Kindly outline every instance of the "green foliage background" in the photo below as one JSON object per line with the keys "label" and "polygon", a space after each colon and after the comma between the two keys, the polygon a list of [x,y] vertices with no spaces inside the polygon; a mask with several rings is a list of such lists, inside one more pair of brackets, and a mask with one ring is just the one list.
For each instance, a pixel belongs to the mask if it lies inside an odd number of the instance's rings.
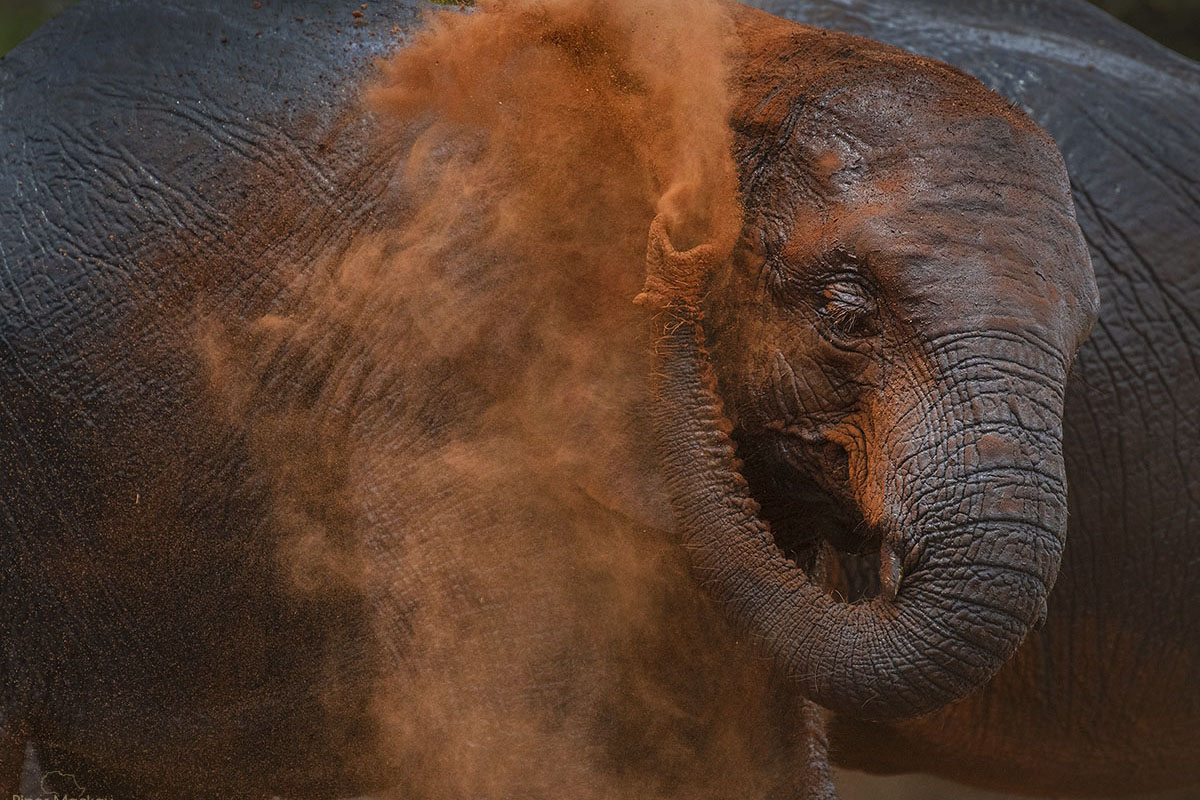
{"label": "green foliage background", "polygon": [[5,53],[21,41],[46,20],[73,4],[73,0],[0,0],[0,54]]}
{"label": "green foliage background", "polygon": [[[1200,60],[1200,0],[1090,0],[1095,4],[1166,45],[1192,58]],[[46,20],[73,4],[77,0],[0,0],[0,54],[7,52]],[[455,0],[433,0],[433,2],[455,2]],[[944,0],[949,4],[956,0]]]}
{"label": "green foliage background", "polygon": [[1091,0],[1094,4],[1167,46],[1194,59],[1200,60],[1200,0]]}

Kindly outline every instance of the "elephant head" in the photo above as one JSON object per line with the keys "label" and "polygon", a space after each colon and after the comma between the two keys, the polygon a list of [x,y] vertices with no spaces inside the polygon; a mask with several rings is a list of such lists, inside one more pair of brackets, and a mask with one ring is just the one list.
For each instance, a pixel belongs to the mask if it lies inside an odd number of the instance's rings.
{"label": "elephant head", "polygon": [[[697,574],[738,623],[782,663],[801,691],[825,706],[878,719],[924,713],[961,697],[993,676],[1040,618],[1058,570],[1066,530],[1066,486],[1061,441],[1064,389],[1070,363],[1097,316],[1098,296],[1085,244],[1077,226],[1064,165],[1051,139],[1017,110],[973,79],[947,66],[853,37],[753,18],[741,31],[751,42],[737,85],[744,93],[732,120],[745,216],[741,239],[729,254],[709,246],[677,253],[661,223],[652,230],[644,303],[657,308],[655,417],[671,499]],[[851,600],[830,590],[813,563],[823,539],[846,551],[879,553],[877,588]]]}

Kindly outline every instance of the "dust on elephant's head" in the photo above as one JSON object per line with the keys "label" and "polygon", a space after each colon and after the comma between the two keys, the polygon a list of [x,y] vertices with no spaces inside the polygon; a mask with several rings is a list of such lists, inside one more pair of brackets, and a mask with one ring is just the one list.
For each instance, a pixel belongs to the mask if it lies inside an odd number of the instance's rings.
{"label": "dust on elephant's head", "polygon": [[[1065,168],[1052,140],[1023,114],[973,79],[945,65],[860,39],[751,17],[741,28],[749,53],[739,72],[740,106],[734,111],[735,149],[745,214],[741,241],[728,261],[714,268],[700,313],[685,316],[700,326],[726,420],[667,424],[665,450],[690,466],[676,480],[674,498],[690,544],[717,593],[787,666],[803,690],[828,705],[877,716],[919,713],[961,696],[994,673],[1045,611],[1045,599],[1056,576],[1066,528],[1066,490],[1061,441],[1062,403],[1069,364],[1096,319],[1098,296],[1086,248],[1075,220]],[[688,384],[685,356],[667,346],[661,395],[708,391],[703,382]],[[732,430],[739,461],[712,457],[712,445],[697,445],[714,426]]]}

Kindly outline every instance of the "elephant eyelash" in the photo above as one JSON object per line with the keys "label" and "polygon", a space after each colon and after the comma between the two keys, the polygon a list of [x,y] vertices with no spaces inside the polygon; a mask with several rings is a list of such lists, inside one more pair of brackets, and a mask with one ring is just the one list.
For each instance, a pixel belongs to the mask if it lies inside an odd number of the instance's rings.
{"label": "elephant eyelash", "polygon": [[833,333],[840,336],[866,335],[871,332],[870,320],[875,309],[875,303],[869,291],[857,277],[844,275],[833,279],[822,287],[818,301],[818,314],[830,327]]}

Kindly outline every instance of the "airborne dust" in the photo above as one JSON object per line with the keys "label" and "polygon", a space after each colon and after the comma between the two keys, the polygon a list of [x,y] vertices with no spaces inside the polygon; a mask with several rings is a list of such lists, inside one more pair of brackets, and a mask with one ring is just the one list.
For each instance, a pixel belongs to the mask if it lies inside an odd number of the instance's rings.
{"label": "airborne dust", "polygon": [[[211,375],[247,428],[253,461],[270,483],[273,515],[286,534],[280,553],[298,597],[343,598],[368,619],[365,678],[376,746],[345,757],[369,765],[389,764],[401,778],[395,797],[778,797],[803,788],[823,765],[822,738],[813,711],[777,691],[769,666],[735,638],[701,594],[676,543],[646,420],[651,326],[633,299],[642,286],[648,225],[660,213],[679,249],[706,241],[730,244],[741,226],[736,173],[730,155],[728,68],[738,42],[725,5],[691,0],[492,0],[471,13],[437,12],[419,38],[383,65],[365,100],[377,118],[382,149],[401,152],[372,225],[296,282],[297,309],[259,319],[240,340],[213,333],[206,342]],[[360,691],[354,677],[330,677],[330,708]],[[299,380],[272,380],[290,360],[302,362]]]}

